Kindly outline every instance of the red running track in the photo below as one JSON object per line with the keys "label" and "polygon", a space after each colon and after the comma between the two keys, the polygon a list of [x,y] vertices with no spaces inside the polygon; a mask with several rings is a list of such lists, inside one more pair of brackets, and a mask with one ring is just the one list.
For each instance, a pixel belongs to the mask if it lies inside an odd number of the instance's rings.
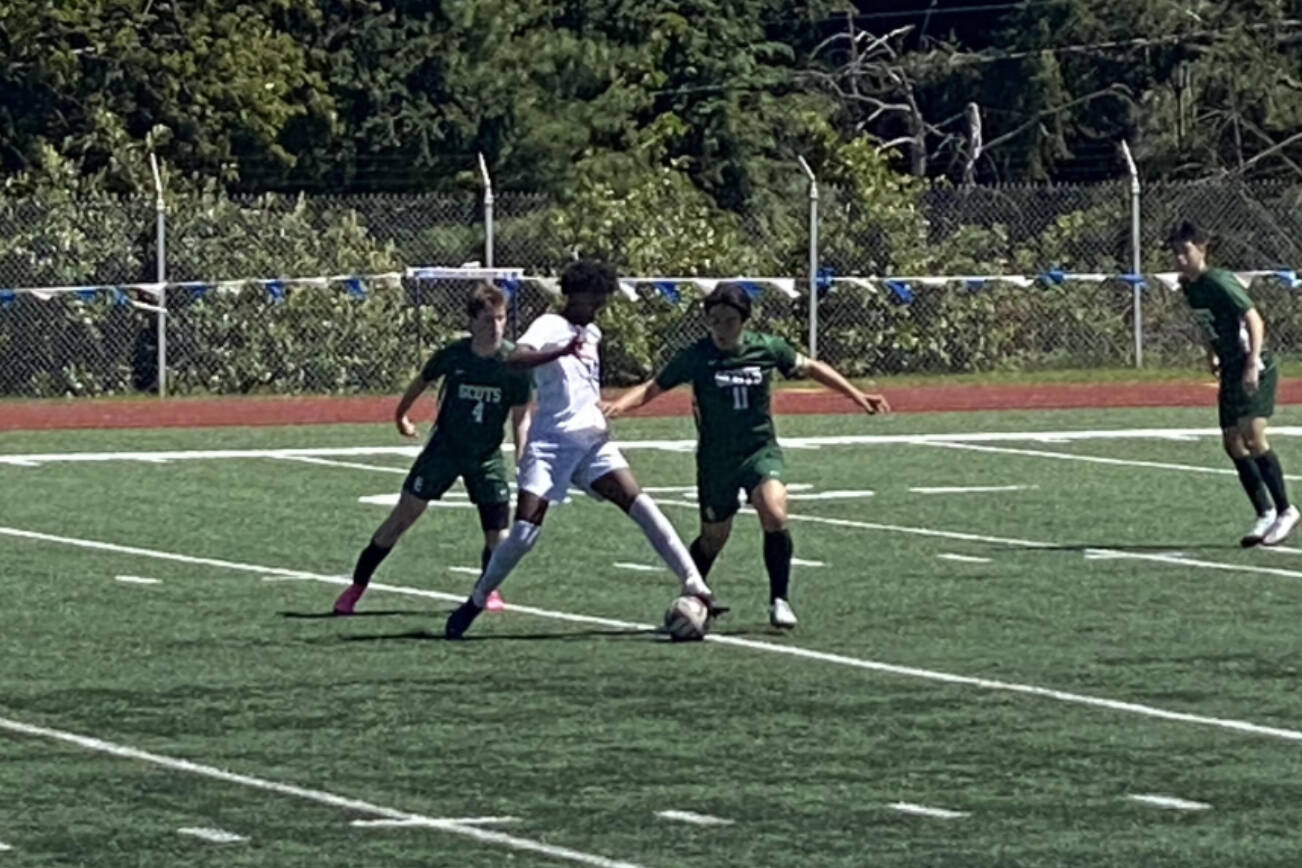
{"label": "red running track", "polygon": [[[396,396],[253,397],[107,400],[79,399],[0,403],[0,431],[25,430],[290,425],[388,422],[397,400]],[[1133,407],[1208,407],[1209,419],[1214,419],[1215,384],[1209,381],[1161,383],[887,387],[883,390],[894,411],[904,413]],[[773,404],[777,414],[823,414],[856,412],[851,404],[838,395],[822,390],[793,390],[776,391]],[[643,416],[682,415],[690,410],[690,392],[678,389],[632,415]],[[1280,382],[1279,404],[1302,403],[1302,380]],[[419,409],[426,418],[432,413],[432,407],[426,403]]]}

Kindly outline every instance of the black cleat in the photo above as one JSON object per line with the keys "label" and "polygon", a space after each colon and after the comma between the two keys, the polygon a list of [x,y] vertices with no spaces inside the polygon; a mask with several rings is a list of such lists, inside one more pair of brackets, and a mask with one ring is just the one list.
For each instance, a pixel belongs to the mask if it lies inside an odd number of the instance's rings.
{"label": "black cleat", "polygon": [[719,603],[716,599],[699,595],[698,598],[706,605],[708,613],[708,617],[712,620],[722,615],[727,613],[731,610],[729,606]]}
{"label": "black cleat", "polygon": [[445,639],[460,639],[473,622],[484,609],[474,604],[473,600],[468,599],[450,614],[445,625]]}

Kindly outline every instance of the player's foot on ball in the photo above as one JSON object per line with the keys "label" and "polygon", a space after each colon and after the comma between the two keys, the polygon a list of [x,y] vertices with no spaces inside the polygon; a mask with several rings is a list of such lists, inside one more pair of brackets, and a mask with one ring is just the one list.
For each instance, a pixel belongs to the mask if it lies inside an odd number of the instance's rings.
{"label": "player's foot on ball", "polygon": [[798,620],[790,604],[784,598],[776,598],[771,605],[769,613],[771,625],[776,628],[787,629],[793,628],[798,624]]}
{"label": "player's foot on ball", "polygon": [[449,639],[460,639],[479,614],[483,611],[482,607],[476,605],[472,599],[468,599],[449,615],[445,627],[445,637]]}
{"label": "player's foot on ball", "polygon": [[1245,548],[1253,547],[1262,543],[1266,535],[1277,520],[1277,515],[1274,509],[1261,514],[1246,535],[1241,538],[1240,545]]}
{"label": "player's foot on ball", "polygon": [[365,586],[352,584],[343,591],[336,600],[333,607],[334,615],[349,615],[354,614],[355,607],[365,590]]}
{"label": "player's foot on ball", "polygon": [[1280,514],[1262,539],[1262,544],[1269,546],[1278,545],[1286,539],[1302,518],[1302,514],[1295,506],[1290,506]]}

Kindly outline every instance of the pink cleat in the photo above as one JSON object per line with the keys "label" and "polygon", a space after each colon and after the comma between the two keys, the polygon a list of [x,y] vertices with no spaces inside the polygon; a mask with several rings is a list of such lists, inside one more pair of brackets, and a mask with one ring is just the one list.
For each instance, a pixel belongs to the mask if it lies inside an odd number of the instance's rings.
{"label": "pink cleat", "polygon": [[337,615],[349,615],[354,614],[355,606],[365,591],[365,586],[361,585],[352,584],[343,591],[334,603],[333,612]]}
{"label": "pink cleat", "polygon": [[505,607],[505,603],[498,590],[492,590],[486,599],[485,610],[492,612],[499,612],[503,611]]}

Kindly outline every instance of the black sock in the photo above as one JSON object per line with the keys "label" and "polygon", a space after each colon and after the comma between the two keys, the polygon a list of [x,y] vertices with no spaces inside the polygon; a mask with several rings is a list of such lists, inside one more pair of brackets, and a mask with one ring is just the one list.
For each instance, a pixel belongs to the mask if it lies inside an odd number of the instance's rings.
{"label": "black sock", "polygon": [[1254,458],[1254,463],[1274,502],[1276,510],[1281,513],[1290,506],[1287,494],[1283,470],[1276,454],[1272,450]]}
{"label": "black sock", "polygon": [[489,547],[485,546],[481,553],[481,573],[486,570],[488,564],[491,558],[492,551]]}
{"label": "black sock", "polygon": [[763,553],[770,584],[770,603],[778,598],[789,599],[789,589],[793,544],[789,530],[764,533]]}
{"label": "black sock", "polygon": [[707,555],[704,551],[701,538],[697,537],[691,544],[689,548],[689,552],[692,559],[702,578],[707,577],[718,554],[712,555]]}
{"label": "black sock", "polygon": [[1232,459],[1242,485],[1258,515],[1264,514],[1272,508],[1267,490],[1257,463],[1251,458],[1246,457]]}
{"label": "black sock", "polygon": [[364,587],[368,585],[374,572],[392,549],[379,546],[373,540],[362,552],[359,557],[353,573],[353,583]]}

